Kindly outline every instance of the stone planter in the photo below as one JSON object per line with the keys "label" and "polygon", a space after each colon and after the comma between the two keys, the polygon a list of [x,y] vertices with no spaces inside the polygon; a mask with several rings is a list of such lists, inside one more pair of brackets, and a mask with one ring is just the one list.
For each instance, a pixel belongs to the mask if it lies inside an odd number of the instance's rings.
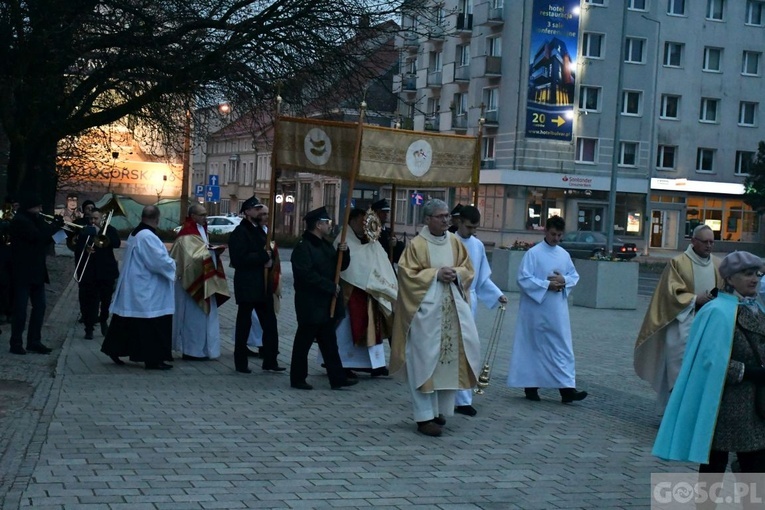
{"label": "stone planter", "polygon": [[527,251],[522,251],[503,249],[495,249],[492,253],[492,259],[491,266],[492,272],[491,279],[502,291],[509,292],[519,292],[517,281],[518,270],[522,259]]}
{"label": "stone planter", "polygon": [[578,283],[573,292],[573,305],[592,308],[615,309],[637,309],[637,303],[639,272],[639,264],[634,262],[618,262],[581,259],[575,259],[574,263],[580,278]]}

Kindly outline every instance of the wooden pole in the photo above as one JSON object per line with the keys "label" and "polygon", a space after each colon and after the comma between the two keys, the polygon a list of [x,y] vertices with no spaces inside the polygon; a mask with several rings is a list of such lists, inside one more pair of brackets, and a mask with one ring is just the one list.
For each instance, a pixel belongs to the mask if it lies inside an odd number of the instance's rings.
{"label": "wooden pole", "polygon": [[[351,199],[360,163],[360,156],[363,127],[363,122],[366,106],[366,102],[362,101],[360,108],[356,139],[352,166],[349,178],[348,193],[346,197],[346,201],[341,233],[340,244],[345,243],[351,209]],[[339,284],[343,255],[339,250],[334,281],[336,286]],[[330,310],[330,318],[334,317],[337,298],[337,294],[332,298]]]}
{"label": "wooden pole", "polygon": [[[390,240],[395,239],[395,232],[394,228],[395,222],[396,204],[396,200],[397,188],[395,184],[392,184],[391,199],[390,219],[389,217],[390,225]],[[392,263],[394,258],[394,249],[389,243],[389,247],[384,247],[388,250],[389,258],[390,262]]]}
{"label": "wooden pole", "polygon": [[[275,195],[276,179],[278,164],[278,146],[277,142],[278,138],[278,126],[282,99],[277,91],[275,110],[275,116],[273,124],[273,140],[272,144],[271,169],[269,188],[269,210],[266,246],[266,250],[271,250],[275,223]],[[265,268],[264,273],[265,291],[268,292],[269,275],[269,268]],[[272,261],[273,259],[273,250],[272,252]]]}

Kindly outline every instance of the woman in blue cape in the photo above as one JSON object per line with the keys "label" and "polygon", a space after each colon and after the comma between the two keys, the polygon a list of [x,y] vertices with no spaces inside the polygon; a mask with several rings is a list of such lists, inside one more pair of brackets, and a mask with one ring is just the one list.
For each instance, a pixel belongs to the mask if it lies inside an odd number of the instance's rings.
{"label": "woman in blue cape", "polygon": [[736,452],[742,473],[765,473],[765,388],[761,389],[762,403],[757,404],[758,387],[765,386],[765,369],[762,362],[765,357],[765,313],[757,300],[763,268],[762,259],[748,252],[738,251],[726,256],[718,269],[726,285],[718,297],[704,306],[696,316],[687,345],[680,374],[671,394],[653,449],[653,454],[664,459],[700,463],[699,473],[725,473],[729,452]]}

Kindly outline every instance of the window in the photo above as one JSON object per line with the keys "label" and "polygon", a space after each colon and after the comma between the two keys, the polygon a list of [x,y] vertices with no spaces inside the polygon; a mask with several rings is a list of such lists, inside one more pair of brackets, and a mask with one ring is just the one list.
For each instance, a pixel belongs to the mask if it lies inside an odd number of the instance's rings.
{"label": "window", "polygon": [[759,26],[763,26],[763,1],[748,0],[746,8],[746,24],[749,25]]}
{"label": "window", "polygon": [[468,98],[467,94],[463,93],[456,93],[454,96],[454,114],[458,116],[466,115],[468,110],[467,103]]}
{"label": "window", "polygon": [[593,112],[599,111],[600,87],[582,86],[580,88],[579,102],[578,106],[580,110],[584,111]]}
{"label": "window", "polygon": [[468,66],[470,63],[470,45],[468,44],[458,46],[458,66],[461,67]]}
{"label": "window", "polygon": [[642,93],[637,91],[624,91],[623,94],[622,111],[621,113],[625,115],[641,115],[641,103]]}
{"label": "window", "polygon": [[636,166],[637,162],[638,143],[632,142],[622,142],[620,145],[620,151],[619,164],[623,166]]}
{"label": "window", "polygon": [[657,160],[656,165],[658,169],[670,170],[675,168],[675,162],[677,147],[668,145],[659,145],[657,153]]}
{"label": "window", "polygon": [[706,18],[710,20],[723,21],[725,0],[707,0]]}
{"label": "window", "polygon": [[594,163],[596,156],[598,139],[578,137],[577,139],[575,160],[578,162],[583,163]]}
{"label": "window", "polygon": [[661,107],[660,118],[667,119],[679,119],[679,108],[680,96],[672,95],[662,95],[661,102]]}
{"label": "window", "polygon": [[644,51],[645,39],[627,38],[625,49],[625,62],[630,63],[644,63]]}
{"label": "window", "polygon": [[749,76],[759,76],[759,63],[760,53],[752,51],[744,51],[743,54],[742,65],[742,69],[741,74]]}
{"label": "window", "polygon": [[643,11],[647,10],[647,0],[629,0],[628,8],[632,10],[638,10]]}
{"label": "window", "polygon": [[742,175],[748,175],[755,156],[755,152],[745,151],[736,151],[735,174]]}
{"label": "window", "polygon": [[498,88],[486,88],[483,93],[483,97],[484,103],[486,107],[486,111],[493,111],[497,110],[498,106]]}
{"label": "window", "polygon": [[601,6],[605,5],[605,0],[585,0],[585,4],[597,5]]}
{"label": "window", "polygon": [[685,0],[668,0],[667,13],[669,15],[675,15],[680,16],[685,15]]}
{"label": "window", "polygon": [[696,169],[697,172],[712,172],[714,168],[714,162],[715,150],[708,148],[698,148],[697,152]]}
{"label": "window", "polygon": [[438,72],[442,70],[442,63],[443,51],[436,51],[434,52],[430,52],[430,65],[429,72]]}
{"label": "window", "polygon": [[710,72],[721,72],[721,67],[722,49],[719,48],[705,47],[704,52],[703,70]]}
{"label": "window", "polygon": [[712,123],[717,122],[717,116],[718,106],[719,100],[710,98],[702,98],[700,108],[699,121],[704,122],[708,122]]}
{"label": "window", "polygon": [[665,42],[664,53],[663,65],[667,67],[680,67],[682,63],[682,56],[684,44],[680,43],[672,42]]}
{"label": "window", "polygon": [[436,97],[437,98],[428,98],[427,103],[427,114],[432,116],[438,114],[440,111],[440,98]]}
{"label": "window", "polygon": [[323,203],[326,209],[329,214],[330,218],[336,218],[337,192],[337,184],[331,183],[326,183],[324,186],[324,199]]}
{"label": "window", "polygon": [[483,137],[482,156],[482,160],[494,160],[495,156],[495,137]]}
{"label": "window", "polygon": [[230,212],[231,212],[230,205],[230,199],[221,199],[219,208],[222,214],[226,214]]}
{"label": "window", "polygon": [[464,14],[473,14],[473,1],[471,0],[461,0],[460,5],[460,12]]}
{"label": "window", "polygon": [[501,54],[502,38],[498,36],[496,37],[490,37],[486,39],[487,43],[487,56],[494,56],[498,57],[502,55]]}
{"label": "window", "polygon": [[601,58],[603,55],[602,50],[604,35],[602,34],[590,33],[586,32],[583,34],[582,45],[582,56],[592,58]]}
{"label": "window", "polygon": [[740,103],[738,124],[742,126],[754,127],[756,123],[757,108],[758,104],[754,102],[748,102],[742,101]]}

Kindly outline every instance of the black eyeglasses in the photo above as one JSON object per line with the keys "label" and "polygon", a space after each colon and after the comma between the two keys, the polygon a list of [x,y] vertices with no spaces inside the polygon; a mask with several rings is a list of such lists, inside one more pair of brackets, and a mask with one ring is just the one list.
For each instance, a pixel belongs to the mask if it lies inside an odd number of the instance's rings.
{"label": "black eyeglasses", "polygon": [[428,216],[444,221],[442,220],[447,220],[451,218],[451,214],[442,214],[438,215],[428,215]]}

